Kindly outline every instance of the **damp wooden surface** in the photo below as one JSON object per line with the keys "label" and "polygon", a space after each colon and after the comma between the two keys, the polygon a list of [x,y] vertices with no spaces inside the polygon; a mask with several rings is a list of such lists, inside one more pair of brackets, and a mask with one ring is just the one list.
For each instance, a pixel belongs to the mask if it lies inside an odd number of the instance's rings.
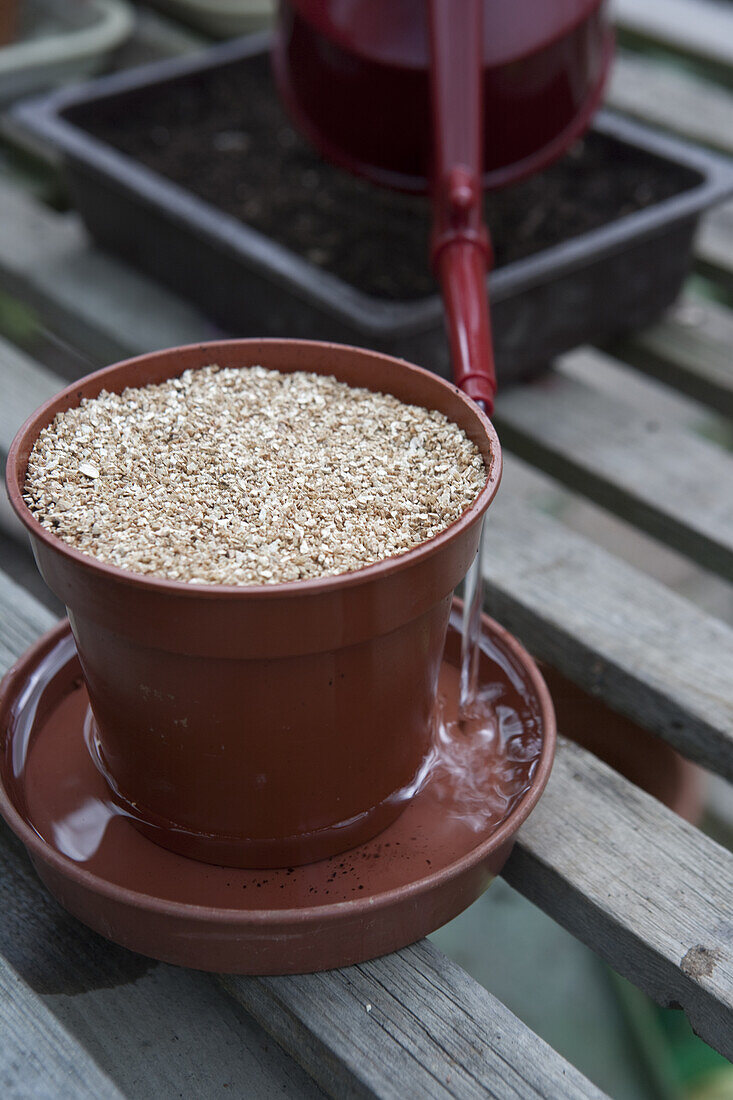
{"label": "damp wooden surface", "polygon": [[75,1100],[80,1096],[94,1096],[102,1100],[122,1100],[123,1095],[100,1069],[87,1052],[60,1024],[56,1018],[5,960],[0,958],[0,1030],[3,1046],[0,1062],[0,1089],[5,1100],[25,1100],[29,1097],[53,1097],[59,1100]]}
{"label": "damp wooden surface", "polygon": [[[15,986],[25,1014],[43,1020],[48,1012],[69,1037],[69,1054],[82,1070],[88,1057],[114,1082],[121,1094],[141,1100],[175,1097],[252,1096],[269,1100],[282,1097],[312,1100],[324,1094],[308,1075],[247,1015],[222,994],[210,975],[160,964],[110,944],[65,913],[47,893],[17,841],[4,825],[0,825],[0,899],[4,915],[0,927],[0,952],[23,981]],[[0,1016],[0,1082],[6,1069],[5,1022]],[[17,1095],[23,1100],[56,1099],[56,1091],[35,1092],[30,1089]],[[97,1099],[93,1078],[69,1097]]]}
{"label": "damp wooden surface", "polygon": [[[599,1091],[470,977],[425,941],[382,959],[328,974],[272,979],[218,978],[158,964],[117,948],[88,931],[51,901],[10,830],[0,825],[0,994],[0,1090],[13,1097],[16,1045],[22,1041],[49,1065],[71,1072],[69,1096],[159,1098],[197,1095],[402,1097],[406,1094],[447,1097],[599,1096]],[[730,1057],[733,1053],[732,856],[581,749],[562,742],[546,794],[523,829],[505,875],[510,882],[661,1004],[680,1004],[702,1037]],[[590,693],[721,775],[733,780],[733,629],[538,508],[535,500],[520,493],[492,505],[486,560],[489,609],[535,653]],[[621,393],[599,392],[565,361],[547,381],[503,398],[499,416],[505,440],[536,467],[726,578],[731,576],[733,458],[723,439],[702,439],[689,429],[703,406],[723,418],[733,413],[733,314],[726,305],[702,300],[694,286],[659,323],[606,349],[660,390],[685,395],[680,417],[660,416],[656,427]],[[0,167],[0,290],[23,314],[23,326],[0,327],[0,461],[21,419],[64,382],[35,347],[64,349],[65,379],[128,355],[219,335],[217,328],[191,306],[94,247],[74,213],[60,213],[41,203],[23,176],[2,160]],[[653,125],[733,153],[732,84],[623,47],[609,88],[609,104]],[[629,44],[642,39],[726,68],[728,49],[711,20],[729,17],[713,0],[663,0],[633,0],[618,0],[618,18]],[[54,615],[0,571],[0,673],[52,623]],[[733,202],[706,215],[696,242],[695,265],[724,300],[733,286]],[[147,17],[118,64],[196,49],[202,40],[164,18]],[[16,537],[0,515],[0,548]],[[38,1076],[32,1095],[64,1096],[47,1088]],[[509,455],[507,486],[523,460]],[[596,351],[580,352],[591,369],[599,364]],[[53,167],[51,150],[35,149]],[[685,475],[685,499],[674,490]],[[694,8],[697,25],[684,23]]]}

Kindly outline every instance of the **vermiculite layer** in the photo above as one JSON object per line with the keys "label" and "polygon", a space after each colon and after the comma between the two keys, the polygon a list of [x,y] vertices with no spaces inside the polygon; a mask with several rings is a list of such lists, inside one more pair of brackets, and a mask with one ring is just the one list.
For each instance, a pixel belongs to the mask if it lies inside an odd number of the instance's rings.
{"label": "vermiculite layer", "polygon": [[259,367],[221,369],[210,365],[160,384],[100,395],[58,415],[39,435],[29,462],[24,499],[43,526],[79,551],[130,571],[198,584],[272,584],[352,571],[406,551],[445,529],[473,502],[486,480],[485,464],[476,446],[443,414],[309,372],[283,373]]}

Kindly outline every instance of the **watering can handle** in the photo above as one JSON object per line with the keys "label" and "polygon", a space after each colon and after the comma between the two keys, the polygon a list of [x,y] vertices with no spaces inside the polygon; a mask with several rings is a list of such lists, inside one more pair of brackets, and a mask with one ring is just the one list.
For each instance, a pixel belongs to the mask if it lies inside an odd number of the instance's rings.
{"label": "watering can handle", "polygon": [[454,381],[469,396],[481,404],[488,413],[492,413],[496,384],[486,286],[486,277],[492,261],[491,247],[482,212],[483,84],[483,0],[428,0],[433,128],[434,135],[432,193],[434,219],[431,246],[432,263],[443,292]]}

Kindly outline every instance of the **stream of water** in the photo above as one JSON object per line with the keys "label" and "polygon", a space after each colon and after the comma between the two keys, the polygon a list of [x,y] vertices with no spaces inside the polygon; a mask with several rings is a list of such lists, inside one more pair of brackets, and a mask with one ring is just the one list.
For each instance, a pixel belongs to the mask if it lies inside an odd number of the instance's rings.
{"label": "stream of water", "polygon": [[485,532],[486,528],[485,521],[482,521],[478,552],[464,580],[460,680],[459,714],[462,718],[476,698],[477,692],[481,634],[481,616],[483,604],[483,588],[482,565]]}

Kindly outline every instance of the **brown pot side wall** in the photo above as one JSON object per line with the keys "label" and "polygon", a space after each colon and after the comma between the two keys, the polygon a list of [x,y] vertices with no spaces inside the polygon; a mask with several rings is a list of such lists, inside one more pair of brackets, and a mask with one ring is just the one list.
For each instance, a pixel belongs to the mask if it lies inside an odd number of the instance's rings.
{"label": "brown pot side wall", "polygon": [[[312,833],[355,817],[411,782],[429,743],[429,724],[450,609],[449,596],[419,618],[395,631],[346,648],[297,657],[232,660],[207,659],[144,649],[73,615],[72,624],[108,770],[115,778],[121,793],[136,802],[143,820],[163,820],[196,832],[255,839]],[[355,832],[346,829],[348,843],[359,843],[360,833],[370,835],[367,821]],[[365,790],[371,791],[369,807],[363,804]]]}

